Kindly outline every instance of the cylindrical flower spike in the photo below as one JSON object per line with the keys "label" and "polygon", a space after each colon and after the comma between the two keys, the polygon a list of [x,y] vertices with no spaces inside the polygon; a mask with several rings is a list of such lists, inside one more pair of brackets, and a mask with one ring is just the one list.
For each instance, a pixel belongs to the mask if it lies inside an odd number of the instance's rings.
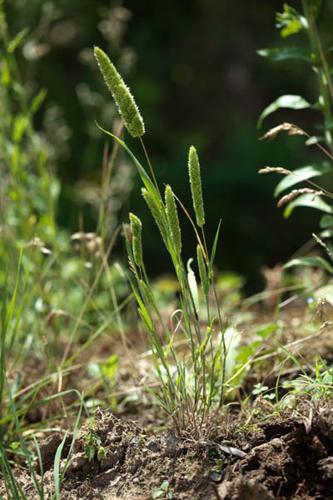
{"label": "cylindrical flower spike", "polygon": [[182,249],[181,232],[178,216],[177,208],[174,195],[171,186],[167,184],[165,191],[165,202],[167,218],[171,233],[174,246],[178,254],[180,254]]}
{"label": "cylindrical flower spike", "polygon": [[143,267],[142,244],[142,224],[139,218],[135,214],[131,213],[129,215],[130,220],[130,224],[132,236],[132,247],[133,255],[135,263],[138,267]]}
{"label": "cylindrical flower spike", "polygon": [[193,205],[196,217],[197,225],[201,228],[205,223],[205,217],[202,190],[200,167],[198,156],[195,147],[191,146],[189,150],[188,165],[191,190]]}
{"label": "cylindrical flower spike", "polygon": [[158,204],[150,192],[146,188],[142,188],[141,192],[144,199],[156,223],[158,227],[166,247],[167,249],[169,246],[168,241],[168,237],[161,213],[161,207],[158,206]]}
{"label": "cylindrical flower spike", "polygon": [[97,46],[94,50],[95,57],[100,70],[118,108],[120,114],[129,133],[134,137],[140,137],[144,135],[145,129],[143,119],[132,95],[129,89],[124,82],[121,76],[105,52]]}

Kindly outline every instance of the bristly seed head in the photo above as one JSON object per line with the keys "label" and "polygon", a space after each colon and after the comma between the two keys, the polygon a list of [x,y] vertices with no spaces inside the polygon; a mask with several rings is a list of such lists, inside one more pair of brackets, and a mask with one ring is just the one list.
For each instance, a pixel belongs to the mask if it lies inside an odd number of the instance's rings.
{"label": "bristly seed head", "polygon": [[132,239],[131,244],[132,242],[132,248],[134,260],[135,264],[139,267],[143,266],[142,243],[142,224],[140,219],[134,214],[130,212],[129,216],[130,220],[130,224]]}
{"label": "bristly seed head", "polygon": [[163,207],[159,206],[158,202],[154,198],[150,192],[146,188],[142,188],[141,191],[144,199],[154,219],[156,224],[158,227],[165,245],[168,249],[168,236],[165,225],[163,222],[162,209]]}
{"label": "bristly seed head", "polygon": [[118,108],[119,112],[123,119],[126,127],[130,134],[134,137],[140,137],[144,135],[145,129],[143,119],[132,95],[129,89],[124,82],[121,76],[105,52],[98,47],[94,47],[94,54],[99,68]]}
{"label": "bristly seed head", "polygon": [[286,175],[292,174],[292,171],[286,169],[281,167],[273,167],[267,166],[262,168],[257,172],[260,174],[276,173]]}
{"label": "bristly seed head", "polygon": [[275,138],[278,134],[282,132],[287,132],[289,136],[290,135],[303,135],[307,136],[308,134],[302,129],[296,125],[289,123],[285,122],[271,129],[267,132],[265,134],[261,139],[267,139],[271,140]]}
{"label": "bristly seed head", "polygon": [[198,158],[197,152],[194,146],[191,146],[189,150],[188,162],[189,176],[191,189],[192,199],[194,210],[196,216],[197,226],[202,227],[205,223],[205,217],[203,200],[201,179],[199,159]]}
{"label": "bristly seed head", "polygon": [[314,197],[321,196],[324,194],[322,191],[309,188],[300,188],[302,189],[297,189],[293,190],[284,196],[278,201],[277,206],[280,207],[288,203],[300,195],[305,194],[313,194]]}
{"label": "bristly seed head", "polygon": [[170,185],[167,185],[165,191],[165,203],[166,211],[168,222],[170,229],[173,243],[176,250],[179,255],[182,249],[181,232],[176,204],[174,194]]}

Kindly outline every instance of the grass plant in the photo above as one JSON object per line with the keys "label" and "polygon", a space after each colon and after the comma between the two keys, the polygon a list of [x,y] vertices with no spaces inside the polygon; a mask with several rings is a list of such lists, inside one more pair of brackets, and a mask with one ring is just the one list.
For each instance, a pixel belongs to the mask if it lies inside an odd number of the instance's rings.
{"label": "grass plant", "polygon": [[[146,169],[124,141],[110,132],[100,127],[106,134],[110,136],[128,152],[136,167],[143,183],[142,195],[159,230],[163,242],[170,257],[179,287],[179,309],[173,312],[179,319],[176,329],[170,327],[160,313],[146,269],[142,244],[142,225],[140,220],[135,214],[130,214],[130,224],[124,227],[124,232],[131,274],[129,278],[134,296],[137,302],[139,315],[146,329],[161,387],[158,398],[165,411],[172,418],[179,433],[190,427],[199,433],[213,407],[223,406],[226,380],[226,366],[227,352],[225,342],[226,321],[222,317],[214,280],[214,258],[218,244],[219,226],[210,252],[207,246],[204,230],[205,220],[199,160],[195,147],[190,147],[188,157],[189,180],[193,202],[194,218],[174,193],[170,185],[166,185],[163,198],[146,149],[144,151],[148,164]],[[141,138],[142,126],[139,133],[131,128],[129,122],[144,123],[137,106],[133,104],[133,96],[124,98],[126,86],[111,62],[101,49],[95,47],[95,55],[100,69],[108,87],[118,106],[126,128],[132,136]],[[179,209],[183,211],[192,227],[197,240],[196,261],[201,283],[199,285],[191,264],[193,258],[186,263],[182,254],[182,241],[178,213]],[[183,336],[186,340],[188,349],[182,351],[176,347],[178,342]],[[201,317],[209,318],[207,327]],[[124,89],[118,97],[119,88]]]}

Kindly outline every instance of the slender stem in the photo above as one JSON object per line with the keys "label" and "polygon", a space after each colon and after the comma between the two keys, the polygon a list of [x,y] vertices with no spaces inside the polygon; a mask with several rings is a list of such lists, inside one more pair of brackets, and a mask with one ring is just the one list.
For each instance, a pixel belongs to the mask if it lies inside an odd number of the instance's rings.
{"label": "slender stem", "polygon": [[[110,159],[108,156],[108,149],[106,145],[105,147],[103,157],[103,168],[102,191],[102,197],[99,214],[97,228],[97,233],[100,233],[103,243],[105,238],[107,205],[108,194],[110,186],[111,178],[114,166],[119,150],[120,146],[118,142],[114,142]],[[116,134],[117,136],[121,137],[123,129],[122,123],[120,127]]]}
{"label": "slender stem", "polygon": [[140,139],[140,140],[144,153],[148,165],[153,179],[153,181],[158,192],[160,194],[159,186],[158,185],[153,168],[146,148],[143,140],[141,136]]}
{"label": "slender stem", "polygon": [[319,57],[318,66],[314,68],[318,75],[319,90],[323,101],[323,112],[325,119],[325,134],[327,143],[331,151],[333,151],[333,141],[331,129],[332,129],[332,112],[330,98],[333,94],[332,84],[330,78],[327,62],[322,47],[317,28],[312,6],[311,1],[307,0],[302,0],[304,14],[308,22],[308,33],[312,51]]}
{"label": "slender stem", "polygon": [[202,243],[197,227],[196,227],[194,222],[183,203],[181,201],[176,195],[174,192],[174,196],[177,201],[191,224],[195,233],[198,243],[200,246],[204,256],[206,260],[206,262],[208,262],[208,258],[206,252],[206,247],[205,243],[206,242]]}

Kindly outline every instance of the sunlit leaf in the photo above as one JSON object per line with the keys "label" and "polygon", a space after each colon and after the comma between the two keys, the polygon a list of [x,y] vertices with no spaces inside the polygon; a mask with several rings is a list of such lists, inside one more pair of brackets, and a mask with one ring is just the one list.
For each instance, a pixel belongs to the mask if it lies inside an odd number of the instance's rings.
{"label": "sunlit leaf", "polygon": [[16,49],[23,41],[26,37],[29,32],[29,30],[28,28],[24,28],[9,42],[7,47],[8,51],[8,52],[13,53]]}
{"label": "sunlit leaf", "polygon": [[306,18],[298,13],[296,9],[284,2],[283,7],[283,13],[276,13],[276,26],[281,29],[280,33],[282,38],[284,38],[296,34],[305,28],[306,30],[308,27],[308,22]]}
{"label": "sunlit leaf", "polygon": [[291,215],[295,208],[300,207],[307,207],[319,210],[323,212],[329,213],[333,213],[333,208],[326,202],[318,196],[314,196],[314,195],[310,193],[308,194],[304,194],[299,196],[288,204],[284,212],[284,217],[287,218]]}
{"label": "sunlit leaf", "polygon": [[31,105],[30,110],[32,114],[36,113],[46,98],[47,92],[45,89],[41,89],[38,93],[33,99]]}
{"label": "sunlit leaf", "polygon": [[274,61],[281,61],[293,59],[301,60],[309,62],[312,62],[311,53],[307,50],[303,48],[295,46],[287,46],[283,47],[271,48],[261,49],[256,52],[261,56],[269,58]]}
{"label": "sunlit leaf", "polygon": [[320,223],[320,227],[324,229],[331,227],[333,227],[333,216],[329,215],[325,215],[321,217]]}
{"label": "sunlit leaf", "polygon": [[297,110],[309,108],[311,107],[311,104],[302,97],[298,95],[288,94],[287,95],[283,95],[279,97],[273,102],[264,109],[259,118],[257,124],[258,127],[261,127],[264,119],[268,116],[281,108],[285,108]]}
{"label": "sunlit leaf", "polygon": [[326,162],[320,164],[310,165],[302,167],[293,171],[293,173],[286,176],[280,181],[276,187],[274,194],[277,197],[284,191],[290,188],[295,185],[315,177],[320,176],[332,171],[332,167]]}
{"label": "sunlit leaf", "polygon": [[329,272],[329,273],[333,273],[333,268],[326,260],[321,257],[317,256],[313,256],[315,257],[302,257],[293,259],[284,265],[284,268],[289,268],[297,266],[299,266],[314,267],[323,269]]}
{"label": "sunlit leaf", "polygon": [[113,354],[105,361],[101,364],[101,373],[107,378],[111,380],[113,380],[115,377],[119,362],[119,359],[117,355]]}

